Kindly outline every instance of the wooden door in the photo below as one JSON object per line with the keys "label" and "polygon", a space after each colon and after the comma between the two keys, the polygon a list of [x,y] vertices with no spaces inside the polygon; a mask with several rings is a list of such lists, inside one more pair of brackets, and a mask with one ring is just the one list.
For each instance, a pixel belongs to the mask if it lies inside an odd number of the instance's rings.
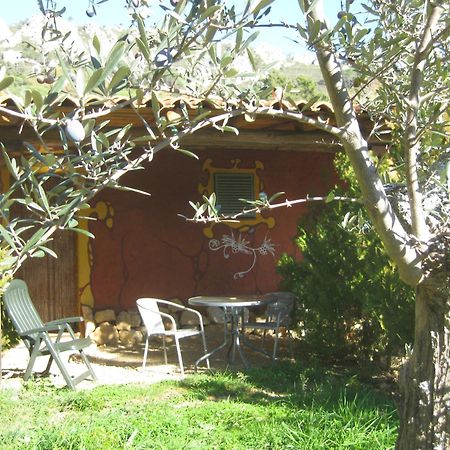
{"label": "wooden door", "polygon": [[27,283],[31,297],[36,308],[45,322],[66,317],[79,316],[79,309],[77,295],[76,233],[72,231],[60,231],[55,234],[52,241],[46,245],[57,254],[58,259],[48,255],[43,258],[31,258],[25,261],[16,277],[22,279]]}

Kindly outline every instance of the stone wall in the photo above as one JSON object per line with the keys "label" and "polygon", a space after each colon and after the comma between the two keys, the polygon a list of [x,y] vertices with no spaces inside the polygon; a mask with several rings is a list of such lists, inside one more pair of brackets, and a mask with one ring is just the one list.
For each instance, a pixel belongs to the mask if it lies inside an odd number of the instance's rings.
{"label": "stone wall", "polygon": [[[130,309],[121,311],[117,314],[113,309],[104,309],[95,311],[87,305],[82,305],[82,313],[85,325],[85,336],[89,337],[99,346],[103,345],[116,346],[120,345],[129,348],[135,347],[145,341],[145,328],[143,325],[141,317],[137,309]],[[169,314],[173,317],[178,328],[189,327],[193,327],[198,325],[198,317],[187,311],[183,311],[170,305],[166,308],[160,308],[161,311]],[[204,326],[210,322],[208,317],[203,317]],[[172,299],[171,301],[178,304],[183,305],[181,301],[177,299]],[[169,329],[172,325],[170,320],[164,323]]]}

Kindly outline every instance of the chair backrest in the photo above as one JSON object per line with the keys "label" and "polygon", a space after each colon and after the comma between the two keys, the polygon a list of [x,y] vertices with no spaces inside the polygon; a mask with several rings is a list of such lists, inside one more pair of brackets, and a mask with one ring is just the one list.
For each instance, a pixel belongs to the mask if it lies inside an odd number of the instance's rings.
{"label": "chair backrest", "polygon": [[[23,333],[28,330],[43,327],[44,325],[40,317],[31,300],[26,283],[23,280],[15,279],[9,285],[4,294],[4,299],[5,309],[18,333]],[[31,339],[32,343],[36,338],[36,334],[33,334],[23,338],[25,343],[29,348]]]}
{"label": "chair backrest", "polygon": [[279,291],[281,292],[272,292],[265,295],[274,301],[268,304],[266,311],[266,315],[269,321],[275,321],[280,314],[280,325],[288,327],[291,324],[293,312],[297,298],[293,293],[289,292]]}
{"label": "chair backrest", "polygon": [[157,299],[153,298],[139,298],[136,303],[144,324],[146,328],[148,335],[153,334],[164,333],[165,329],[162,317],[159,312],[159,309]]}

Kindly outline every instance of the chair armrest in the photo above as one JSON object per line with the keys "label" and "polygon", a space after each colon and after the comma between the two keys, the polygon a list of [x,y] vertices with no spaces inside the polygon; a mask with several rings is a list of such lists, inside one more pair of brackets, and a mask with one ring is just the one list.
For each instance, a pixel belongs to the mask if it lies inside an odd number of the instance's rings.
{"label": "chair armrest", "polygon": [[190,308],[187,308],[183,305],[169,301],[160,299],[157,299],[157,303],[159,304],[160,303],[166,305],[168,305],[172,307],[184,310]]}
{"label": "chair armrest", "polygon": [[65,326],[70,327],[70,323],[75,323],[84,321],[82,317],[69,317],[71,318],[60,319],[52,321],[45,323],[43,327],[39,327],[32,329],[26,330],[18,334],[21,336],[26,336],[32,334],[53,331],[61,329],[61,326]]}
{"label": "chair armrest", "polygon": [[203,319],[201,313],[200,313],[196,310],[192,308],[186,307],[182,305],[165,300],[159,300],[158,298],[157,303],[160,303],[174,307],[181,310],[190,312],[198,316],[201,328],[203,328]]}
{"label": "chair armrest", "polygon": [[280,326],[282,315],[285,312],[282,310],[283,309],[279,310],[276,318],[276,325],[278,329]]}
{"label": "chair armrest", "polygon": [[33,335],[32,334],[42,333],[46,333],[55,329],[51,327],[48,327],[44,325],[43,327],[39,327],[31,329],[26,330],[18,334],[22,337]]}
{"label": "chair armrest", "polygon": [[50,321],[45,323],[45,326],[58,326],[67,324],[72,323],[83,322],[84,320],[82,317],[78,316],[76,317],[72,317],[66,318]]}
{"label": "chair armrest", "polygon": [[174,317],[169,314],[163,312],[159,312],[159,313],[161,316],[166,318],[170,320],[172,325],[172,330],[177,331],[177,327],[176,322],[174,318]]}
{"label": "chair armrest", "polygon": [[198,317],[200,326],[203,328],[203,318],[200,312],[192,308],[184,307],[182,309],[191,313],[192,313]]}

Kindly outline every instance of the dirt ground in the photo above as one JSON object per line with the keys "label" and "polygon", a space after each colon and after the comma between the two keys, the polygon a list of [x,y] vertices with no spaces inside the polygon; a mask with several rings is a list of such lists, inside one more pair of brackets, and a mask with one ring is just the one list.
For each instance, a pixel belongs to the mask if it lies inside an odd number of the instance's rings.
{"label": "dirt ground", "polygon": [[[97,383],[86,379],[78,385],[77,389],[90,389],[96,386],[108,384],[121,384],[134,383],[149,384],[167,380],[181,380],[175,346],[168,340],[168,365],[165,364],[161,341],[156,338],[152,338],[146,368],[143,372],[141,368],[144,350],[144,344],[132,348],[116,347],[97,347],[94,343],[85,350],[88,355],[98,379]],[[2,357],[2,373],[1,388],[20,389],[23,383],[23,377],[28,361],[28,351],[22,342],[14,348],[5,351]],[[180,340],[186,374],[194,373],[194,362],[203,354],[200,336],[196,336]],[[210,361],[212,370],[244,370],[245,368],[238,354],[233,364],[229,364],[227,349],[223,349],[212,356]],[[208,325],[205,329],[208,351],[212,350],[223,342],[223,325]],[[271,359],[262,354],[247,347],[243,347],[244,353],[248,363],[252,367],[263,367],[272,364]],[[78,357],[72,356],[67,352],[62,354],[64,359],[68,364],[70,375],[77,375],[85,370]],[[49,375],[50,380],[56,387],[64,387],[65,383],[55,363],[53,363]],[[287,338],[281,338],[280,342],[279,357],[289,357],[289,347],[287,347]],[[44,370],[48,361],[48,357],[40,357],[35,364],[34,372],[40,372]],[[248,335],[249,342],[255,346],[261,346],[261,337],[256,335]],[[273,337],[267,337],[265,345],[266,349],[271,351],[273,344]],[[198,371],[205,370],[203,365]]]}

